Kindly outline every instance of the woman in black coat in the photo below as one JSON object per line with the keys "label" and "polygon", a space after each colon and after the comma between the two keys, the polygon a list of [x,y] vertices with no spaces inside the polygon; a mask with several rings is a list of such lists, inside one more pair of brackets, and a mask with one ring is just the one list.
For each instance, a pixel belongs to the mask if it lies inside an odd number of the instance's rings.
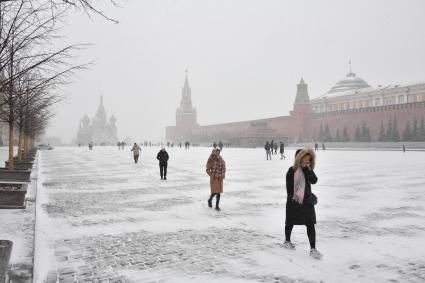
{"label": "woman in black coat", "polygon": [[309,149],[299,150],[296,153],[294,165],[289,168],[286,177],[287,199],[286,207],[285,238],[284,247],[290,249],[295,249],[295,248],[290,239],[292,230],[294,225],[305,225],[307,228],[307,233],[310,245],[310,255],[313,257],[318,259],[322,257],[321,253],[316,250],[315,243],[315,231],[316,217],[314,205],[317,200],[311,191],[311,184],[317,183],[318,179],[313,170],[315,166],[315,154],[313,150]]}

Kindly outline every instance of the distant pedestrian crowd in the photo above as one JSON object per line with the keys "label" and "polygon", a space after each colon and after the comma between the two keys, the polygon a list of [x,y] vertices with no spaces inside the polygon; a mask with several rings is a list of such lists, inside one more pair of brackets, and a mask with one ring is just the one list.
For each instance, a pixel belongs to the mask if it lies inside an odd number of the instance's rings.
{"label": "distant pedestrian crowd", "polygon": [[286,158],[284,154],[285,148],[285,146],[283,142],[277,143],[272,140],[270,143],[267,141],[264,147],[265,151],[266,149],[266,159],[268,160],[272,160],[272,155],[274,155],[278,154],[278,149],[281,156],[281,159],[285,159]]}

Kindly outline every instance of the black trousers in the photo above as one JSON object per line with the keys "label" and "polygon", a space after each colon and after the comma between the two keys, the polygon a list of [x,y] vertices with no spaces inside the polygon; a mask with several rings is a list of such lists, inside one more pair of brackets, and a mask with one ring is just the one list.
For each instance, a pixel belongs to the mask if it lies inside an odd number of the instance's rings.
{"label": "black trousers", "polygon": [[[307,227],[307,233],[311,249],[315,249],[316,237],[315,227],[314,224],[309,224],[305,226]],[[294,225],[285,224],[285,240],[290,242],[291,233]]]}
{"label": "black trousers", "polygon": [[160,174],[161,178],[166,178],[167,174],[167,164],[161,164],[159,165],[160,167]]}
{"label": "black trousers", "polygon": [[134,159],[135,163],[138,163],[139,155],[134,155]]}

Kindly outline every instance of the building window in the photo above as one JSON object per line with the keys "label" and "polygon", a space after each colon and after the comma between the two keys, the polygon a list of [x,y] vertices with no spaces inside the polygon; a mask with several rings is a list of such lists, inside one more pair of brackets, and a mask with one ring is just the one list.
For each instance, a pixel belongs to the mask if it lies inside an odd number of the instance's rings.
{"label": "building window", "polygon": [[421,95],[417,95],[417,102],[421,102],[422,100],[422,96]]}
{"label": "building window", "polygon": [[376,98],[375,101],[375,106],[381,106],[381,99],[380,98]]}
{"label": "building window", "polygon": [[398,98],[398,102],[399,104],[403,104],[404,102],[404,95],[399,95]]}

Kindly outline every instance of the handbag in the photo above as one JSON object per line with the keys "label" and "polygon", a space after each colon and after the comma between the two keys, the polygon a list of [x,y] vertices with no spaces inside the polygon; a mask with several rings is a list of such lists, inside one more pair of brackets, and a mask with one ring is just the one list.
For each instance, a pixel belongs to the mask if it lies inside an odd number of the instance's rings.
{"label": "handbag", "polygon": [[316,205],[318,202],[317,196],[313,193],[311,193],[309,200],[311,204]]}

